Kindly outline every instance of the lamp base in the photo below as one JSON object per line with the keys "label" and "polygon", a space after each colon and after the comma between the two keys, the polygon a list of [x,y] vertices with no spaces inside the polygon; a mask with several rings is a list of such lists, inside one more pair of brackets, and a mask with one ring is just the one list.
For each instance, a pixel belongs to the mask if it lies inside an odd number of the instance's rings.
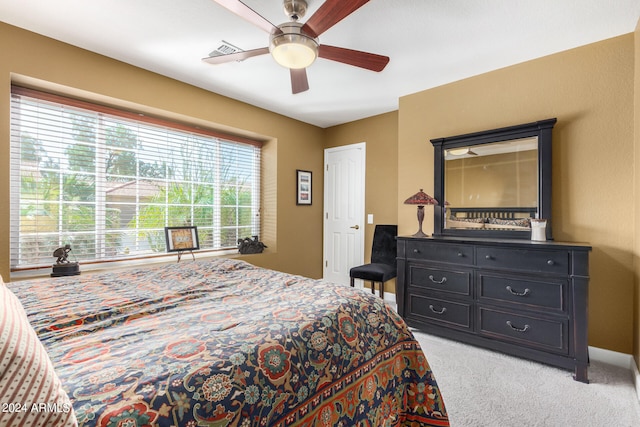
{"label": "lamp base", "polygon": [[430,236],[426,234],[421,230],[420,230],[411,236],[411,237],[415,237],[419,238],[430,237]]}
{"label": "lamp base", "polygon": [[419,238],[430,237],[422,231],[422,226],[424,218],[424,206],[420,205],[417,208],[417,217],[419,225],[419,230],[411,237],[417,237]]}

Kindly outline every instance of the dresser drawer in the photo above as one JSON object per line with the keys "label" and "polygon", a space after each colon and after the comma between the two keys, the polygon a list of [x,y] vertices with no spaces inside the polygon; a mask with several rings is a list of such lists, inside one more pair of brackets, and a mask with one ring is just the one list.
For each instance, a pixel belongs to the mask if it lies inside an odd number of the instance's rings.
{"label": "dresser drawer", "polygon": [[493,268],[545,273],[560,274],[569,274],[569,252],[561,250],[557,251],[526,249],[514,249],[495,247],[485,247],[481,246],[477,248],[477,266],[483,268]]}
{"label": "dresser drawer", "polygon": [[479,334],[496,338],[511,342],[518,342],[529,347],[538,348],[557,353],[568,354],[568,319],[562,319],[552,320],[520,315],[485,307],[479,307],[478,316]]}
{"label": "dresser drawer", "polygon": [[411,294],[409,298],[408,317],[412,317],[421,320],[429,320],[444,324],[450,327],[456,327],[466,329],[471,329],[471,319],[472,305],[458,302],[454,302],[415,294]]}
{"label": "dresser drawer", "polygon": [[409,266],[409,286],[413,287],[449,293],[464,295],[471,295],[472,271],[458,270],[426,266],[418,263],[411,263]]}
{"label": "dresser drawer", "polygon": [[486,274],[478,272],[479,282],[478,299],[487,301],[526,305],[530,308],[541,308],[561,312],[565,311],[566,280],[561,280],[529,279],[521,277],[515,277]]}
{"label": "dresser drawer", "polygon": [[452,263],[463,265],[473,265],[473,247],[469,245],[446,244],[427,241],[413,240],[408,240],[406,246],[406,257],[410,259],[418,259],[428,261]]}

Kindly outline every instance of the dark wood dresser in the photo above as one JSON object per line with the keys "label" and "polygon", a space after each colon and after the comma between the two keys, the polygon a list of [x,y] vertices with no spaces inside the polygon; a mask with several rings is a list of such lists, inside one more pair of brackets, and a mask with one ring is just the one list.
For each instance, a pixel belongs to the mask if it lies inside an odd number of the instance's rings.
{"label": "dark wood dresser", "polygon": [[588,363],[587,318],[590,246],[582,244],[505,239],[490,239],[466,237],[438,237],[424,238],[398,237],[397,251],[398,256],[397,299],[399,313],[409,325],[428,333],[472,344],[575,371],[575,380],[588,383],[587,369]]}

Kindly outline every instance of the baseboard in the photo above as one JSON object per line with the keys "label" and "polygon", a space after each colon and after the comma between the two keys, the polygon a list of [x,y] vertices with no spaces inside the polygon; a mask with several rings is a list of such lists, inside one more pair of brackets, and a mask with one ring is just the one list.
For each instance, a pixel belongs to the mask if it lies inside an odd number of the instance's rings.
{"label": "baseboard", "polygon": [[640,372],[632,355],[590,346],[589,349],[589,353],[590,359],[616,366],[629,370],[631,374],[636,392],[636,396],[640,404]]}
{"label": "baseboard", "polygon": [[396,304],[396,297],[395,293],[391,293],[387,292],[384,295],[384,301],[390,304],[395,306]]}
{"label": "baseboard", "polygon": [[600,362],[606,363],[610,365],[616,366],[630,370],[632,369],[632,365],[635,366],[634,360],[632,356],[633,355],[613,351],[596,347],[589,346],[589,356],[591,360],[596,360]]}

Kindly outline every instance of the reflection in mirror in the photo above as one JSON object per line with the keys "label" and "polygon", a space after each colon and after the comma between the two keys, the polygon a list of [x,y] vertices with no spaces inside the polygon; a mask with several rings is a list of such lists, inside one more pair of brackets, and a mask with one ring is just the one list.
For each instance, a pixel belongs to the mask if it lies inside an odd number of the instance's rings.
{"label": "reflection in mirror", "polygon": [[[532,217],[546,220],[544,234],[545,240],[552,240],[551,196],[552,130],[557,120],[553,118],[540,121],[513,126],[442,138],[431,139],[434,149],[434,197],[439,203],[434,210],[434,236],[482,237],[530,239],[532,235]],[[536,232],[540,228],[536,221]]]}
{"label": "reflection in mirror", "polygon": [[534,137],[503,141],[473,146],[451,148],[444,151],[445,203],[445,228],[460,229],[504,229],[528,231],[530,227],[530,218],[537,215],[538,185],[538,138]]}

